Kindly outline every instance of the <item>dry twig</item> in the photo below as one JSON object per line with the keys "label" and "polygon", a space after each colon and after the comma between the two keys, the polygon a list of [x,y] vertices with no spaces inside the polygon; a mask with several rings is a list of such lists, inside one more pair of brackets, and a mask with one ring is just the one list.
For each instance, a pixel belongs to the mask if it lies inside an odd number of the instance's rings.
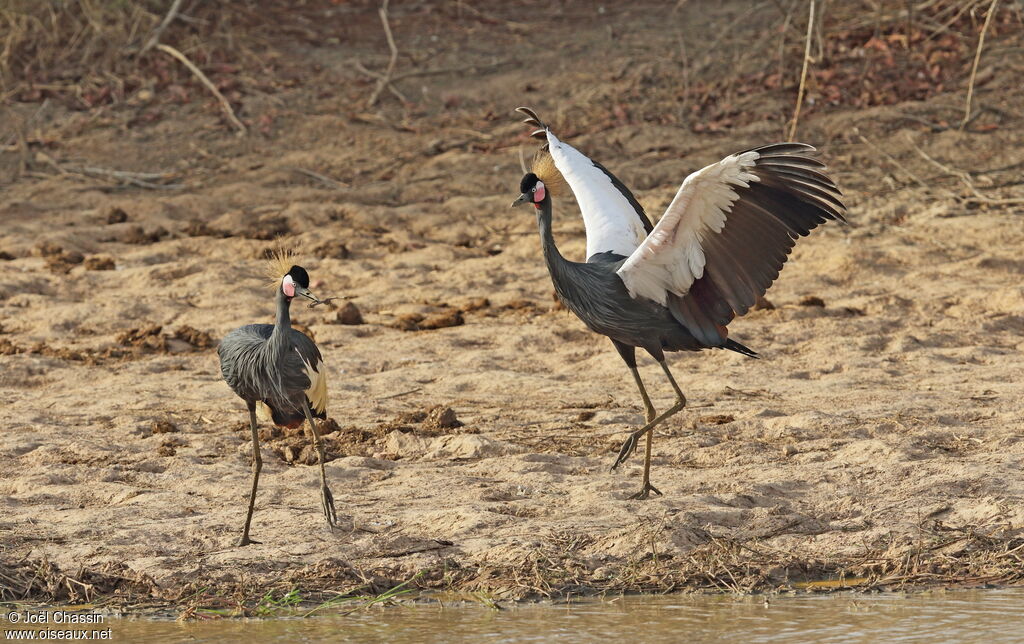
{"label": "dry twig", "polygon": [[[375,105],[385,87],[391,86],[394,69],[397,63],[398,56],[398,52],[388,20],[388,8],[389,0],[383,0],[382,4],[378,11],[384,30],[387,41],[391,54],[386,70],[378,82],[378,84],[368,100],[367,105],[371,106]],[[393,91],[398,91],[393,88]]]}
{"label": "dry twig", "polygon": [[998,0],[992,0],[991,4],[981,31],[970,77],[965,107],[965,113],[959,129],[963,130],[971,119],[971,107],[977,70],[985,39],[986,34],[993,15],[994,15]]}
{"label": "dry twig", "polygon": [[173,22],[177,15],[183,0],[174,0],[168,12],[160,24],[156,27],[147,41],[140,51],[140,55],[145,53],[150,49],[158,44],[159,39],[168,26]]}
{"label": "dry twig", "polygon": [[793,141],[796,134],[797,126],[804,95],[806,78],[810,59],[810,54],[812,39],[815,16],[815,0],[810,0],[809,11],[807,35],[806,36],[805,50],[800,82],[798,91],[798,95],[793,117],[788,137],[788,141]]}
{"label": "dry twig", "polygon": [[977,203],[989,205],[1011,205],[1024,204],[1024,198],[994,198],[986,196],[979,191],[974,184],[968,172],[951,167],[941,163],[929,155],[912,141],[908,140],[917,153],[926,161],[941,171],[948,174],[959,178],[973,195],[973,197],[958,200],[968,203]]}
{"label": "dry twig", "polygon": [[351,187],[350,185],[343,182],[338,181],[327,176],[310,170],[298,167],[288,167],[292,171],[301,174],[316,180],[332,188],[339,189],[347,189]]}
{"label": "dry twig", "polygon": [[239,135],[243,135],[247,132],[247,128],[236,116],[233,109],[228,101],[207,76],[197,67],[180,51],[168,45],[159,43],[154,46],[173,57],[187,67],[217,99],[231,124],[237,129]]}

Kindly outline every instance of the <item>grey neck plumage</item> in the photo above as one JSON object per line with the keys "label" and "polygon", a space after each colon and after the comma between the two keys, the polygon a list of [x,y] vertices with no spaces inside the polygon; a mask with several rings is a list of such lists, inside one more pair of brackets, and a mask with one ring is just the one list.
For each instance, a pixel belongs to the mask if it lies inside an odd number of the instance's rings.
{"label": "grey neck plumage", "polygon": [[287,349],[288,343],[288,338],[291,327],[290,312],[290,300],[285,295],[280,286],[277,291],[276,304],[276,318],[274,328],[270,338],[266,345],[268,352],[272,355],[278,355],[282,353]]}

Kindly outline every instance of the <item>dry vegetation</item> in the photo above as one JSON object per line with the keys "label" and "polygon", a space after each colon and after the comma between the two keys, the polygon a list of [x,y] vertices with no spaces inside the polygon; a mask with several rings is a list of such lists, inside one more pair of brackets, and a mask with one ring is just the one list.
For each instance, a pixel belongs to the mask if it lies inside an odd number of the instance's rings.
{"label": "dry vegetation", "polygon": [[[643,3],[598,14],[596,3],[372,2],[180,2],[166,2],[11,0],[0,7],[0,181],[0,267],[18,280],[0,279],[0,423],[0,494],[9,496],[0,525],[0,600],[176,606],[189,618],[206,608],[264,615],[266,597],[299,589],[305,608],[348,595],[377,599],[396,587],[441,590],[481,601],[587,593],[709,589],[733,592],[1020,583],[1024,552],[1018,481],[983,482],[1012,472],[1020,444],[1018,374],[1023,313],[1009,283],[1020,280],[1021,130],[1022,4],[1012,1],[818,2],[809,40],[806,2]],[[833,233],[790,270],[744,328],[782,369],[806,374],[777,387],[771,368],[691,357],[695,401],[727,401],[665,429],[656,471],[672,477],[687,505],[638,508],[619,499],[618,482],[603,470],[636,411],[629,384],[610,351],[552,306],[529,223],[495,216],[517,179],[517,149],[528,141],[510,110],[532,103],[557,129],[628,180],[653,214],[687,170],[739,148],[783,137],[789,128],[823,148],[853,206],[854,232]],[[397,536],[354,531],[347,551],[326,537],[308,552],[221,555],[236,513],[217,514],[245,489],[245,425],[228,392],[208,375],[215,338],[247,316],[265,315],[265,292],[238,285],[239,307],[226,311],[208,285],[251,274],[272,240],[300,245],[333,295],[353,292],[357,299],[300,315],[334,360],[339,390],[326,437],[336,476],[351,469],[351,512],[400,516],[408,501],[383,489],[433,485],[447,512],[473,524],[475,504],[457,495],[480,481],[524,478],[520,488],[481,493],[506,519],[526,521],[536,539],[494,538],[492,525],[452,524],[452,538],[395,518]],[[68,518],[49,524],[51,514],[79,497],[83,511],[111,502],[79,492],[103,468],[122,468],[119,483],[151,491],[187,479],[192,462],[239,474],[203,500],[173,498],[215,519],[185,528],[166,523],[179,547],[148,543],[154,553],[122,550]],[[850,489],[880,477],[851,507],[831,508],[820,489],[804,498],[796,482],[781,505],[743,503],[761,493],[716,487],[801,465],[809,481],[817,453],[837,454]],[[299,435],[267,429],[264,437],[280,465],[266,480],[298,473],[311,459]],[[935,484],[949,492],[906,488],[921,463],[966,468]],[[522,486],[590,489],[596,499],[551,509],[562,497],[528,497]],[[851,399],[831,394],[823,378],[880,365],[873,381],[846,381]],[[311,519],[274,517],[275,540],[305,539]],[[718,497],[750,512],[733,524],[705,507]],[[69,392],[63,381],[128,392],[103,408],[85,386]],[[889,378],[928,401],[893,407]],[[111,452],[64,430],[67,426],[139,451]],[[876,443],[882,460],[845,450],[853,436]],[[593,383],[556,379],[580,363],[591,370]],[[799,416],[814,408],[836,413],[808,430]],[[564,217],[557,233],[579,247],[578,222]],[[962,367],[1003,369],[975,387]],[[153,495],[145,520],[159,522],[166,503]],[[408,512],[433,510],[430,496],[409,499]],[[808,332],[822,339],[820,353],[801,354]],[[607,523],[575,522],[615,504]],[[308,500],[300,494],[274,503],[291,508]],[[576,37],[557,50],[549,46],[571,29]],[[470,473],[442,487],[456,466]],[[443,366],[417,363],[424,352]]]}

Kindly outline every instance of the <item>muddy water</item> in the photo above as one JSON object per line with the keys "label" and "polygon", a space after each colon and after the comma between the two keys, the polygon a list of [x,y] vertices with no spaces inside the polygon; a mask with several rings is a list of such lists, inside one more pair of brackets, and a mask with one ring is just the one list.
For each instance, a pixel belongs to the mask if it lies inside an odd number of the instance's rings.
{"label": "muddy water", "polygon": [[169,621],[115,620],[106,624],[112,628],[113,641],[134,642],[378,642],[602,642],[618,644],[624,640],[639,642],[875,642],[1024,642],[1024,589],[862,595],[848,594],[772,597],[766,603],[763,597],[634,597],[603,601],[590,600],[565,604],[533,604],[494,610],[475,604],[442,605],[437,603],[420,603],[383,609],[362,610],[346,616],[326,616],[303,619],[225,620],[181,623]]}

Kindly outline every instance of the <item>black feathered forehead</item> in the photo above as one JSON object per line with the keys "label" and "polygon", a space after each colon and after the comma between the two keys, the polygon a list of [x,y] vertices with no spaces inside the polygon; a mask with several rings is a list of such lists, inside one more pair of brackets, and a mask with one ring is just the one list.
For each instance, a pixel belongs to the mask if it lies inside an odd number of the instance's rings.
{"label": "black feathered forehead", "polygon": [[522,179],[520,186],[520,192],[524,194],[528,193],[535,185],[538,180],[538,176],[531,172],[525,175]]}
{"label": "black feathered forehead", "polygon": [[309,275],[304,268],[296,265],[293,265],[286,274],[292,277],[293,282],[304,288],[308,288],[310,283]]}

